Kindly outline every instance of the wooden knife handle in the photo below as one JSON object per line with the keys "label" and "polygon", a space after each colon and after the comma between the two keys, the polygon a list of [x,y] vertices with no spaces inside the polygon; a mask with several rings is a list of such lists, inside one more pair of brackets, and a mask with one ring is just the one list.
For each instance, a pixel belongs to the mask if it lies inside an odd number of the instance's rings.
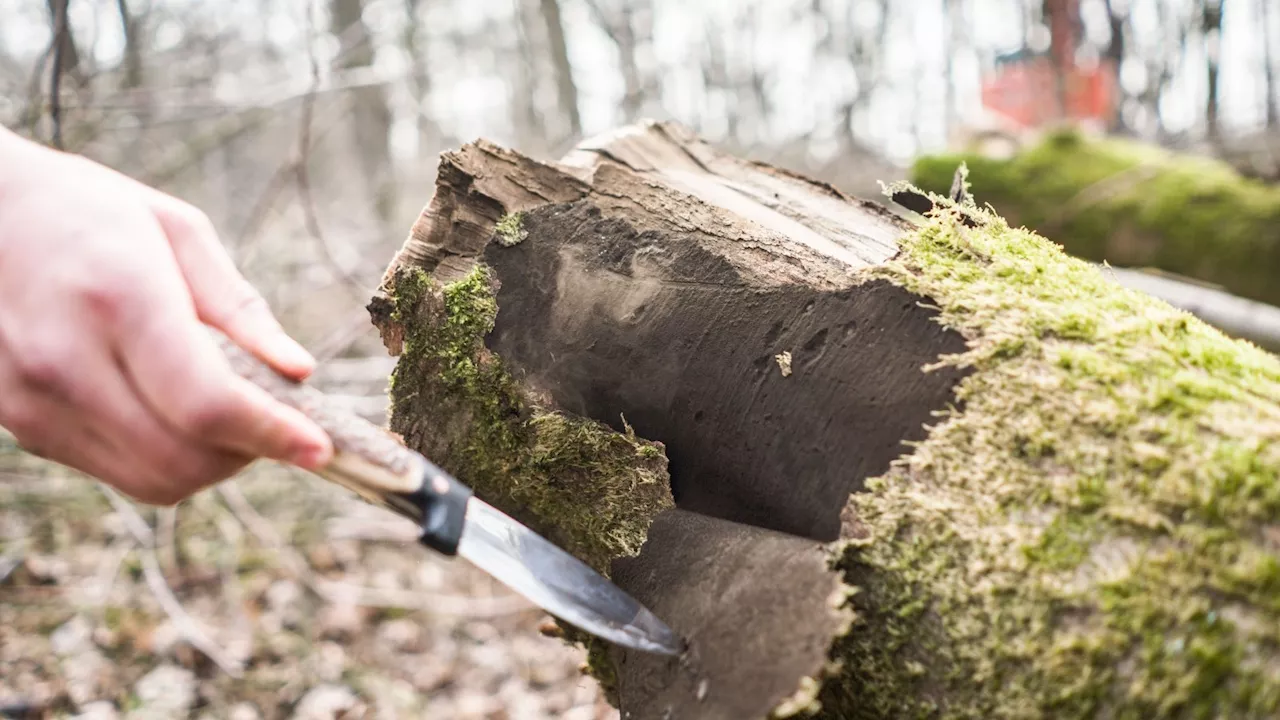
{"label": "wooden knife handle", "polygon": [[354,414],[341,410],[331,399],[315,388],[285,377],[211,327],[215,340],[237,374],[265,391],[278,401],[297,409],[320,426],[331,438],[335,451],[332,461],[314,474],[350,489],[371,503],[385,507],[419,523],[422,531],[420,542],[446,555],[456,555],[465,526],[471,490],[422,456],[406,447],[392,434]]}
{"label": "wooden knife handle", "polygon": [[379,495],[390,493],[408,494],[418,490],[423,480],[422,457],[403,445],[389,432],[354,414],[341,409],[331,399],[315,388],[283,376],[220,332],[210,329],[216,341],[237,374],[265,391],[277,400],[300,411],[323,429],[331,438],[335,451],[333,460],[316,474],[349,487],[369,499],[370,492]]}

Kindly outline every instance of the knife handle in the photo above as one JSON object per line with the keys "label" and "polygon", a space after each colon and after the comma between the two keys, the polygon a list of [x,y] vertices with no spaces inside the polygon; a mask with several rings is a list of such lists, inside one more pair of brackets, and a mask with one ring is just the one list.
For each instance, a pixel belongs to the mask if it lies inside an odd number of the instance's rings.
{"label": "knife handle", "polygon": [[464,527],[467,503],[473,492],[418,453],[407,447],[389,432],[354,414],[339,408],[334,401],[316,388],[284,376],[213,328],[208,328],[237,375],[262,389],[276,400],[301,412],[328,434],[334,446],[334,458],[326,465],[313,473],[351,490],[370,503],[386,507],[419,523],[422,530],[421,542],[446,555],[454,555]]}

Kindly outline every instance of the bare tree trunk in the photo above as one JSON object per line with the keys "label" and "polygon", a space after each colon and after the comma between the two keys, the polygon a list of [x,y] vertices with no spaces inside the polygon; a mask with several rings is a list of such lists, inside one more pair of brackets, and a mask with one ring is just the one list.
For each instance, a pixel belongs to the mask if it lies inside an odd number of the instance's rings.
{"label": "bare tree trunk", "polygon": [[[379,217],[385,221],[389,220],[395,206],[389,141],[391,122],[391,113],[383,88],[377,85],[370,85],[352,89],[349,96],[355,145],[359,163],[374,199]],[[352,46],[341,55],[340,68],[349,70],[371,68],[374,61],[374,41],[363,22],[364,0],[330,0],[331,32]]]}
{"label": "bare tree trunk", "polygon": [[539,0],[545,25],[553,63],[560,109],[569,124],[569,135],[575,138],[580,137],[582,129],[578,101],[578,94],[568,53],[559,0]]}
{"label": "bare tree trunk", "polygon": [[603,5],[604,0],[587,0],[587,5],[601,28],[614,43],[618,51],[619,65],[624,86],[624,95],[622,101],[622,114],[625,122],[630,122],[638,118],[653,89],[653,78],[640,70],[639,46],[652,38],[652,0],[629,0],[618,4],[615,12],[607,11]]}
{"label": "bare tree trunk", "polygon": [[512,98],[514,104],[513,117],[519,135],[530,148],[545,148],[554,141],[548,135],[546,121],[537,106],[536,99],[540,76],[538,70],[540,54],[536,39],[538,35],[537,28],[540,18],[537,10],[530,2],[516,2],[517,24],[517,60],[516,65],[517,89]]}
{"label": "bare tree trunk", "polygon": [[1219,122],[1219,99],[1218,95],[1220,67],[1219,60],[1220,53],[1223,0],[1203,0],[1202,9],[1202,29],[1206,55],[1207,93],[1205,111],[1206,132],[1209,140],[1216,144],[1221,138]]}
{"label": "bare tree trunk", "polygon": [[945,131],[948,137],[953,133],[957,124],[958,112],[954,65],[954,59],[965,37],[966,23],[965,0],[945,0],[946,11],[945,15],[946,25],[944,32],[945,52],[945,96]]}
{"label": "bare tree trunk", "polygon": [[143,87],[143,53],[141,31],[141,22],[130,10],[128,0],[117,0],[117,6],[120,17],[122,30],[125,39],[124,56],[125,73],[121,83],[122,89],[135,90]]}
{"label": "bare tree trunk", "polygon": [[69,21],[69,0],[47,0],[52,23],[50,90],[51,143],[58,148],[63,148],[63,131],[61,93],[61,82],[64,76],[74,74],[79,64],[79,57]]}
{"label": "bare tree trunk", "polygon": [[411,65],[411,75],[414,113],[418,147],[432,141],[432,136],[436,134],[426,107],[426,101],[430,93],[430,77],[427,71],[427,58],[421,35],[422,27],[420,18],[421,0],[405,0],[405,26],[402,38],[402,45]]}
{"label": "bare tree trunk", "polygon": [[68,16],[70,0],[47,0],[47,4],[53,29],[55,34],[53,60],[60,65],[60,74],[75,76],[78,72],[80,65],[80,57]]}
{"label": "bare tree trunk", "polygon": [[[1162,140],[1166,134],[1166,126],[1159,108],[1162,97],[1172,79],[1173,69],[1166,53],[1162,55],[1158,49],[1155,56],[1144,58],[1147,69],[1148,81],[1140,97],[1143,108],[1156,120],[1155,135]],[[1185,54],[1185,45],[1189,34],[1185,27],[1179,26],[1172,32],[1167,29],[1169,23],[1175,23],[1176,19],[1171,19],[1167,3],[1155,3],[1155,7],[1159,32],[1169,38],[1176,34],[1180,54]]]}
{"label": "bare tree trunk", "polygon": [[1121,5],[1112,0],[1105,0],[1109,20],[1110,38],[1103,57],[1111,63],[1116,92],[1119,93],[1110,126],[1111,132],[1125,132],[1127,128],[1123,112],[1123,106],[1127,96],[1119,81],[1120,68],[1125,58],[1126,48],[1126,40],[1125,36],[1129,15],[1127,3]]}
{"label": "bare tree trunk", "polygon": [[849,17],[851,47],[847,50],[857,81],[857,94],[844,110],[845,122],[846,145],[851,148],[859,145],[854,126],[854,122],[860,111],[866,108],[880,80],[880,67],[878,63],[882,56],[878,49],[884,47],[887,40],[888,20],[890,5],[889,0],[880,0],[879,7],[878,24],[871,28],[861,28]]}
{"label": "bare tree trunk", "polygon": [[1051,37],[1050,56],[1054,70],[1057,105],[1057,117],[1061,119],[1067,117],[1069,111],[1067,75],[1075,68],[1074,56],[1078,37],[1079,11],[1077,0],[1044,0],[1042,12],[1050,28]]}
{"label": "bare tree trunk", "polygon": [[1260,6],[1262,39],[1264,51],[1264,68],[1266,95],[1266,123],[1268,128],[1274,128],[1280,125],[1280,103],[1277,99],[1277,94],[1274,51],[1274,46],[1276,39],[1272,26],[1272,11],[1275,0],[1260,0]]}

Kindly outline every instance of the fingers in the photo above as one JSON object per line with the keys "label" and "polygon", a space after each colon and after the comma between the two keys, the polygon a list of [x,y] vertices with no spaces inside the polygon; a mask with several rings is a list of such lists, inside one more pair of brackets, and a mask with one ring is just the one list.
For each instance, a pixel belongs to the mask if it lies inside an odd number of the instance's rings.
{"label": "fingers", "polygon": [[201,321],[221,330],[239,345],[292,378],[303,379],[313,371],[315,362],[309,353],[283,330],[264,299],[240,273],[218,239],[211,223],[200,211],[172,197],[150,190],[147,196],[158,221],[169,239],[180,268],[187,281]]}
{"label": "fingers", "polygon": [[92,387],[76,388],[73,395],[79,399],[78,405],[103,429],[102,464],[111,467],[105,480],[133,498],[151,504],[172,505],[191,494],[232,476],[253,461],[252,457],[222,450],[177,434],[148,408],[113,357],[105,353],[96,355],[80,377],[94,377],[103,379]]}
{"label": "fingers", "polygon": [[131,332],[119,338],[121,359],[131,381],[152,410],[183,436],[252,457],[267,457],[314,470],[329,461],[333,450],[328,435],[300,412],[275,400],[269,394],[234,374],[208,331],[179,307],[166,310],[158,308]]}
{"label": "fingers", "polygon": [[[71,370],[50,372],[48,363],[0,363],[0,423],[9,428],[27,452],[88,474],[111,485],[135,499],[152,504],[170,505],[209,485],[234,475],[251,461],[249,457],[221,451],[205,443],[183,438],[167,427],[144,405],[96,334],[85,333],[72,342],[76,362]],[[0,336],[0,346],[12,347]],[[12,359],[14,353],[0,353]]]}

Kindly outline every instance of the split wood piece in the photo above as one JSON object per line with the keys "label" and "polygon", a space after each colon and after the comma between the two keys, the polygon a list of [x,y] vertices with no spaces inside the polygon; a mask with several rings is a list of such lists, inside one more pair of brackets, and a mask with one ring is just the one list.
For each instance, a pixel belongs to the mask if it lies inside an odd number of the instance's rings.
{"label": "split wood piece", "polygon": [[737,720],[762,716],[762,710],[783,705],[792,695],[806,695],[796,680],[821,676],[826,668],[832,638],[844,634],[852,615],[843,610],[845,586],[829,568],[830,556],[824,545],[797,537],[674,509],[658,514],[649,530],[648,540],[638,558],[620,558],[613,563],[614,580],[661,617],[684,631],[692,651],[679,661],[613,648],[610,655],[617,673],[617,690],[630,720],[660,720],[667,717],[695,717],[701,720]]}
{"label": "split wood piece", "polygon": [[496,505],[578,555],[658,611],[691,644],[686,658],[670,661],[612,648],[570,631],[589,648],[590,668],[628,718],[1128,717],[1273,716],[1280,706],[1280,613],[1274,605],[1280,513],[1280,361],[1146,295],[1126,290],[1044,240],[972,204],[932,197],[930,217],[910,219],[804,178],[718,152],[678,125],[645,122],[585,144],[558,163],[541,163],[482,140],[442,156],[437,191],[368,306],[389,351],[400,358],[392,378],[392,430]]}

